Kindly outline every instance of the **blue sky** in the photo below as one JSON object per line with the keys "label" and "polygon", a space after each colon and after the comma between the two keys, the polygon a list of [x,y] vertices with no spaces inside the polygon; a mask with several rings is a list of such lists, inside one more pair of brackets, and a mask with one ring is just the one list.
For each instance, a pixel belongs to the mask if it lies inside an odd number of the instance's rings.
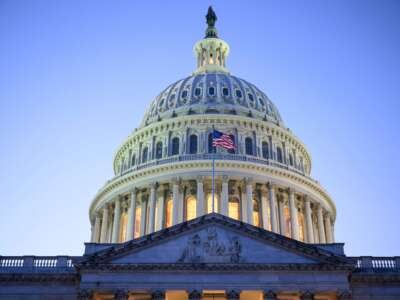
{"label": "blue sky", "polygon": [[212,3],[218,16],[217,26],[220,36],[230,44],[231,50],[227,65],[233,74],[254,83],[268,95],[278,107],[286,124],[307,146],[313,157],[313,176],[329,191],[337,205],[336,240],[344,243],[347,255],[400,255],[399,226],[400,191],[399,184],[399,117],[400,23],[400,2],[395,0],[331,1],[264,1],[34,1],[2,0],[0,4],[0,219],[0,255],[33,255],[82,254],[84,241],[89,241],[88,207],[97,190],[112,176],[112,157],[119,144],[139,124],[148,104],[167,85],[190,74],[195,67],[192,45],[204,35],[206,9]]}

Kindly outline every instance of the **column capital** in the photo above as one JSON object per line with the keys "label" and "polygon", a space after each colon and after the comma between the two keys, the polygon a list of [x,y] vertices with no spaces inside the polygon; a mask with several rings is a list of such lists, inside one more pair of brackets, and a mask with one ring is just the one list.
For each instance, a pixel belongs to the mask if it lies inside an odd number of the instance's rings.
{"label": "column capital", "polygon": [[128,298],[128,291],[119,289],[120,290],[116,290],[114,293],[115,300],[127,300]]}
{"label": "column capital", "polygon": [[266,184],[267,188],[271,190],[275,190],[276,188],[276,183],[275,185],[272,181],[268,181]]}
{"label": "column capital", "polygon": [[136,187],[134,187],[128,191],[130,192],[128,193],[135,194],[136,195],[139,191],[140,190]]}
{"label": "column capital", "polygon": [[197,183],[203,183],[204,181],[204,176],[200,175],[196,176],[196,179]]}
{"label": "column capital", "polygon": [[312,300],[314,299],[313,294],[309,291],[305,291],[300,297],[301,300]]}
{"label": "column capital", "polygon": [[276,299],[276,294],[271,290],[266,290],[268,291],[264,291],[263,294],[263,299],[266,300],[276,300],[277,298]]}
{"label": "column capital", "polygon": [[231,290],[226,292],[227,298],[227,300],[238,300],[240,297],[240,291],[238,290]]}
{"label": "column capital", "polygon": [[253,182],[253,178],[251,177],[246,177],[243,179],[243,183],[246,185],[251,185]]}
{"label": "column capital", "polygon": [[202,293],[198,290],[192,290],[188,292],[188,299],[191,300],[200,300],[202,296]]}
{"label": "column capital", "polygon": [[181,184],[181,178],[179,177],[173,177],[171,180],[174,185],[176,184],[179,185]]}
{"label": "column capital", "polygon": [[152,290],[151,293],[151,299],[154,300],[164,300],[165,298],[165,291],[163,290]]}
{"label": "column capital", "polygon": [[338,299],[341,300],[351,300],[352,298],[351,292],[349,291],[343,291],[339,293],[339,295]]}
{"label": "column capital", "polygon": [[222,178],[222,182],[224,183],[228,183],[229,181],[229,176],[227,175],[223,175]]}
{"label": "column capital", "polygon": [[287,192],[289,196],[293,195],[293,197],[295,193],[295,189],[293,188],[287,188]]}
{"label": "column capital", "polygon": [[150,189],[155,189],[156,190],[159,186],[158,182],[153,182],[155,183],[152,183],[149,185]]}

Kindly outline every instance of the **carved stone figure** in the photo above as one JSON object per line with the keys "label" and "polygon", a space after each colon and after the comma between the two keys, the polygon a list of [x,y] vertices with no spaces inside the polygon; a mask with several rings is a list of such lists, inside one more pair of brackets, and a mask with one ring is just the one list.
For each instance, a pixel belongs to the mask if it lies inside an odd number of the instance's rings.
{"label": "carved stone figure", "polygon": [[201,241],[200,236],[197,234],[190,238],[189,239],[188,244],[183,253],[181,257],[178,261],[179,262],[193,262],[191,263],[200,262],[201,260]]}

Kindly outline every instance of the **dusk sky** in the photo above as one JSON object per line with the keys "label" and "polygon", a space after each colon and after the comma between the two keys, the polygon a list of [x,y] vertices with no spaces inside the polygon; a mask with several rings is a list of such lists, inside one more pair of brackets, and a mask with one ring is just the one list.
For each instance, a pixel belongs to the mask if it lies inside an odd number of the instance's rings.
{"label": "dusk sky", "polygon": [[285,123],[306,145],[312,156],[312,176],[326,188],[337,205],[336,242],[344,242],[346,255],[400,256],[400,133],[400,1],[354,0],[316,1],[297,0],[223,1],[38,1],[0,0],[0,255],[82,255],[84,243],[90,239],[89,205],[97,191],[112,175],[112,159],[117,148],[140,123],[145,111],[153,98],[169,84],[191,74],[196,63],[192,49],[195,42],[203,37],[206,26],[204,17],[209,5],[213,5],[218,17],[217,26],[220,37],[230,44],[231,50],[227,65],[232,74],[245,79],[264,91],[277,106]]}

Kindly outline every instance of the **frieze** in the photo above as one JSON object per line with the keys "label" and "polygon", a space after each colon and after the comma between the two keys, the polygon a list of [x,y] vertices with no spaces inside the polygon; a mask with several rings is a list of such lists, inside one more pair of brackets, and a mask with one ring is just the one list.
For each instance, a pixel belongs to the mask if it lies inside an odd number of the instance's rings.
{"label": "frieze", "polygon": [[241,257],[242,245],[239,237],[235,236],[228,237],[227,241],[223,241],[215,227],[211,227],[207,229],[207,233],[205,238],[198,233],[192,236],[188,240],[187,245],[178,261],[180,263],[202,263],[206,262],[213,263],[236,263],[243,262],[243,257]]}

